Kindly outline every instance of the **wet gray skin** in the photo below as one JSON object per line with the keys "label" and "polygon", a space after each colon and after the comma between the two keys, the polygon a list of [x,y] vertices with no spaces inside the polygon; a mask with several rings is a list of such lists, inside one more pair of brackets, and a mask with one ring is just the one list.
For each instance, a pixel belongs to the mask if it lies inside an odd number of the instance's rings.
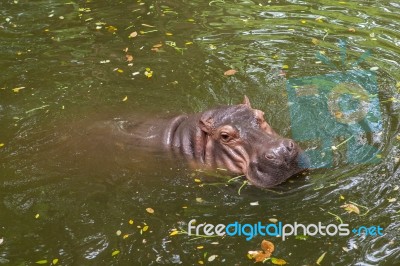
{"label": "wet gray skin", "polygon": [[246,96],[242,105],[225,106],[192,115],[182,115],[169,120],[150,121],[139,125],[130,127],[125,123],[119,123],[118,131],[135,140],[139,145],[161,147],[180,153],[197,167],[216,168],[224,168],[233,173],[245,175],[251,184],[263,188],[273,187],[285,181],[292,176],[304,170],[301,166],[301,148],[292,140],[279,136],[264,119],[264,114],[261,110],[252,109],[249,101]]}

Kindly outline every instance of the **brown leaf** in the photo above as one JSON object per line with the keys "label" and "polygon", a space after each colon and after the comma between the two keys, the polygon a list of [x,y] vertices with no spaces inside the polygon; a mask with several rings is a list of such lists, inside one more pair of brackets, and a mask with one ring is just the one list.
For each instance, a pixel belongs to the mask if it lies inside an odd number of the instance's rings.
{"label": "brown leaf", "polygon": [[341,206],[340,207],[345,209],[348,213],[352,213],[353,212],[357,214],[360,214],[359,208],[356,206],[352,204],[345,204]]}
{"label": "brown leaf", "polygon": [[127,54],[126,57],[126,61],[130,62],[133,61],[133,56],[129,54]]}
{"label": "brown leaf", "polygon": [[146,211],[151,214],[155,213],[154,212],[154,209],[150,208],[146,208]]}
{"label": "brown leaf", "polygon": [[153,48],[158,48],[162,47],[162,44],[161,43],[153,45]]}
{"label": "brown leaf", "polygon": [[271,253],[270,254],[274,252],[274,244],[272,242],[265,240],[263,240],[261,244],[261,248],[267,253]]}
{"label": "brown leaf", "polygon": [[265,253],[261,251],[260,251],[254,256],[253,257],[255,260],[255,262],[261,262],[270,257],[272,255],[269,253]]}
{"label": "brown leaf", "polygon": [[129,38],[132,38],[137,37],[138,33],[135,31],[131,33],[130,32]]}
{"label": "brown leaf", "polygon": [[229,76],[234,75],[237,71],[233,69],[231,69],[224,72],[225,77],[226,76]]}

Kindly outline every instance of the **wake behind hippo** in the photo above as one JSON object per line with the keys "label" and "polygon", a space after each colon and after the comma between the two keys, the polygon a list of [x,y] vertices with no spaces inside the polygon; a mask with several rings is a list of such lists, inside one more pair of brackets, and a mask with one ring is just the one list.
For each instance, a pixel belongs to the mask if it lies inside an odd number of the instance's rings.
{"label": "wake behind hippo", "polygon": [[197,166],[209,168],[224,168],[233,173],[245,175],[249,182],[257,187],[266,188],[275,186],[285,181],[290,177],[304,169],[300,166],[301,150],[293,140],[284,138],[278,135],[264,119],[264,114],[261,110],[252,109],[248,98],[245,95],[243,104],[220,107],[192,115],[181,115],[171,119],[147,121],[139,124],[135,124],[125,121],[112,122],[114,135],[123,135],[125,139],[137,146],[145,146],[165,149],[182,154],[187,160]]}

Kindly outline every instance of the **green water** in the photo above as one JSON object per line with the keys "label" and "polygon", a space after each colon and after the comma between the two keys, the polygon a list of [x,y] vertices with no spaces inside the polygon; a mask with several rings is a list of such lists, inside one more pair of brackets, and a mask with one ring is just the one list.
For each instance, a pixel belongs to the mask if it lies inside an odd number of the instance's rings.
{"label": "green water", "polygon": [[[200,260],[206,264],[253,265],[246,252],[259,249],[261,241],[267,239],[275,244],[274,257],[283,259],[290,265],[315,265],[319,257],[327,252],[320,265],[400,265],[400,200],[398,187],[400,178],[399,158],[399,86],[400,4],[396,1],[274,1],[198,1],[32,1],[17,0],[0,2],[0,143],[4,144],[0,149],[0,265],[35,265],[40,260],[46,265],[56,262],[60,265],[146,265],[167,264],[198,265]],[[316,58],[315,54],[321,50],[340,70],[345,70],[337,43],[341,38],[347,41],[347,60],[354,63],[367,49],[373,52],[357,69],[376,69],[383,132],[369,138],[380,151],[381,162],[376,164],[348,164],[339,150],[332,168],[314,170],[273,190],[262,190],[247,185],[238,192],[242,182],[218,186],[223,180],[195,171],[179,160],[167,158],[165,154],[135,150],[115,142],[105,133],[93,138],[85,137],[85,130],[97,121],[125,117],[143,119],[202,111],[219,104],[237,104],[246,93],[255,107],[265,111],[267,121],[282,135],[291,136],[286,79],[329,74],[338,71]],[[248,242],[242,237],[193,238],[183,234],[169,236],[172,229],[186,230],[190,219],[214,224],[238,221],[243,223],[266,222],[273,218],[286,223],[339,223],[333,213],[352,227],[379,225],[384,228],[384,236],[315,236],[303,240],[290,237],[284,241],[279,238],[257,236]],[[360,206],[361,215],[347,212],[340,206],[351,201]],[[228,69],[238,70],[234,76],[223,76]],[[145,76],[146,67],[153,71],[151,79]],[[304,150],[312,148],[313,143],[303,143]],[[128,63],[126,55],[133,55],[133,60]],[[146,208],[153,208],[154,214],[147,213]],[[132,32],[139,33],[134,37],[129,37]]]}

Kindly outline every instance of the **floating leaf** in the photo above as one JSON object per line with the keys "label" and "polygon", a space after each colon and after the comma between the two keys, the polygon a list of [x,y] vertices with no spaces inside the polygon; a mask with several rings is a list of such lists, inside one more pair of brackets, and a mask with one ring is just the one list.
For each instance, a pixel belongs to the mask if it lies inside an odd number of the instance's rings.
{"label": "floating leaf", "polygon": [[257,201],[255,202],[250,202],[250,205],[253,206],[258,206],[259,204],[259,202]]}
{"label": "floating leaf", "polygon": [[316,262],[317,265],[321,265],[320,264],[324,258],[327,252],[324,252],[318,259]]}
{"label": "floating leaf", "polygon": [[151,214],[155,213],[154,212],[154,209],[150,208],[146,208],[146,211]]}
{"label": "floating leaf", "polygon": [[37,219],[41,216],[38,214],[36,214],[35,217]]}
{"label": "floating leaf", "polygon": [[303,24],[306,24],[308,22],[305,20],[301,20],[302,25]]}
{"label": "floating leaf", "polygon": [[130,226],[131,225],[135,222],[131,219],[129,221]]}
{"label": "floating leaf", "polygon": [[229,76],[234,75],[237,71],[233,69],[231,69],[224,72],[225,77],[226,76]]}
{"label": "floating leaf", "polygon": [[360,214],[359,208],[353,204],[345,204],[341,206],[340,207],[345,209],[348,213],[352,213],[353,212],[357,214]]}
{"label": "floating leaf", "polygon": [[147,27],[149,27],[154,28],[155,26],[147,24],[142,23],[141,25]]}
{"label": "floating leaf", "polygon": [[278,221],[279,220],[275,218],[272,218],[268,219],[268,220],[273,223],[277,223]]}
{"label": "floating leaf", "polygon": [[123,239],[125,239],[129,237],[130,235],[129,234],[125,234],[124,236],[123,234]]}
{"label": "floating leaf", "polygon": [[126,61],[129,62],[133,61],[133,56],[129,54],[127,54],[126,57]]}
{"label": "floating leaf", "polygon": [[297,235],[296,234],[295,239],[300,240],[304,240],[304,241],[308,239],[308,236],[306,235]]}
{"label": "floating leaf", "polygon": [[161,43],[153,45],[153,48],[158,48],[162,47],[162,44]]}
{"label": "floating leaf", "polygon": [[127,101],[128,97],[126,96],[125,96],[122,101]]}
{"label": "floating leaf", "polygon": [[58,263],[59,259],[56,258],[52,260],[52,264],[55,265]]}
{"label": "floating leaf", "polygon": [[265,251],[271,253],[273,253],[275,248],[273,243],[269,241],[265,240],[263,240],[261,244],[261,248]]}
{"label": "floating leaf", "polygon": [[116,233],[117,236],[120,236],[122,232],[120,231],[122,230],[117,230]]}
{"label": "floating leaf", "polygon": [[137,37],[138,33],[135,31],[131,33],[130,32],[129,38],[132,38]]}
{"label": "floating leaf", "polygon": [[288,263],[285,261],[286,260],[275,258],[271,258],[271,263],[277,265],[284,265]]}
{"label": "floating leaf", "polygon": [[205,201],[203,199],[198,197],[197,199],[196,197],[196,202],[201,203]]}
{"label": "floating leaf", "polygon": [[107,26],[106,28],[109,32],[113,33],[117,31],[117,28],[113,26],[109,25],[111,26]]}
{"label": "floating leaf", "polygon": [[215,260],[218,256],[219,255],[211,255],[208,259],[209,262],[211,262]]}
{"label": "floating leaf", "polygon": [[167,32],[166,35],[168,36],[172,36],[173,34],[169,32]]}
{"label": "floating leaf", "polygon": [[290,67],[288,65],[284,65],[283,64],[282,69],[288,69]]}
{"label": "floating leaf", "polygon": [[318,39],[314,38],[312,38],[312,42],[313,44],[318,45],[320,41]]}
{"label": "floating leaf", "polygon": [[346,198],[342,195],[340,195],[339,198],[340,200],[344,200]]}
{"label": "floating leaf", "polygon": [[397,185],[392,189],[395,191],[399,190],[399,185]]}
{"label": "floating leaf", "polygon": [[390,203],[392,203],[396,201],[398,199],[394,198],[389,198],[388,201]]}
{"label": "floating leaf", "polygon": [[111,255],[114,256],[118,255],[120,252],[119,250],[114,250],[116,251],[113,251]]}
{"label": "floating leaf", "polygon": [[41,260],[34,262],[37,264],[47,264],[48,262],[48,260],[47,260],[43,259],[45,260]]}
{"label": "floating leaf", "polygon": [[17,93],[21,90],[26,88],[24,87],[15,87],[17,88],[13,88],[12,91],[15,93]]}
{"label": "floating leaf", "polygon": [[146,68],[145,71],[145,73],[144,73],[147,78],[151,78],[153,76],[153,72],[150,68]]}
{"label": "floating leaf", "polygon": [[195,248],[199,249],[203,249],[205,247],[203,246],[198,246]]}
{"label": "floating leaf", "polygon": [[147,225],[145,225],[142,230],[144,231],[142,232],[146,232],[148,230],[149,226]]}
{"label": "floating leaf", "polygon": [[0,244],[1,246],[4,242],[4,238],[0,238]]}
{"label": "floating leaf", "polygon": [[349,28],[348,31],[353,33],[356,32],[355,28]]}
{"label": "floating leaf", "polygon": [[175,230],[171,232],[170,235],[171,236],[179,235],[177,234],[180,233],[176,230]]}
{"label": "floating leaf", "polygon": [[196,179],[193,180],[197,183],[200,183],[201,181],[201,180],[196,178]]}
{"label": "floating leaf", "polygon": [[0,148],[4,146],[6,145],[4,143],[0,143]]}
{"label": "floating leaf", "polygon": [[400,141],[400,135],[398,135],[397,134],[396,139]]}
{"label": "floating leaf", "polygon": [[203,265],[204,263],[201,259],[200,261],[199,259],[198,264]]}

